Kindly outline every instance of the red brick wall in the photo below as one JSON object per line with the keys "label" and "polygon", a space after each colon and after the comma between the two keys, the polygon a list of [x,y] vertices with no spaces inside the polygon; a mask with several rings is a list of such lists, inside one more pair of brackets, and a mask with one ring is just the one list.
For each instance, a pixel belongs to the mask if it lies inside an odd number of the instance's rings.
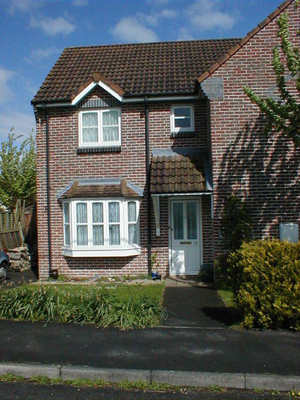
{"label": "red brick wall", "polygon": [[[293,144],[290,140],[280,136],[267,138],[262,134],[263,120],[257,107],[251,103],[243,91],[243,86],[249,86],[259,95],[265,96],[276,87],[274,74],[272,66],[272,48],[280,42],[277,36],[276,18],[259,32],[230,59],[214,73],[213,77],[223,78],[224,84],[224,101],[211,100],[211,132],[212,148],[214,193],[214,248],[216,253],[220,252],[222,247],[219,235],[220,231],[220,219],[223,209],[224,199],[231,194],[239,195],[244,199],[250,209],[255,221],[254,237],[279,236],[279,223],[284,222],[300,223],[300,206],[299,175],[300,151],[295,149]],[[299,9],[296,13],[291,5],[288,10],[290,21],[290,29],[293,40],[299,44],[296,33],[300,26]],[[290,82],[291,88],[295,82]]]}
{"label": "red brick wall", "polygon": [[[62,256],[63,236],[63,221],[61,205],[57,199],[58,192],[76,178],[103,178],[126,177],[128,180],[146,190],[145,141],[145,116],[143,104],[123,104],[122,109],[122,152],[77,154],[78,144],[78,109],[74,107],[49,109],[50,121],[49,126],[50,136],[50,180],[51,216],[52,268],[57,268],[62,275],[77,276],[147,274],[147,199],[146,195],[141,201],[140,212],[140,243],[143,251],[140,256],[121,258],[71,258]],[[180,147],[207,147],[207,125],[205,109],[206,105],[205,101],[198,101],[195,105],[195,138],[170,138],[170,103],[149,103],[150,152],[153,148]],[[38,222],[39,262],[40,279],[48,278],[49,269],[47,223],[46,168],[46,132],[44,111],[40,110],[37,122],[37,144]],[[153,251],[157,253],[163,275],[168,274],[168,218],[167,199],[163,199],[161,210],[161,236],[156,239],[153,209],[152,213],[152,233]],[[90,97],[101,97],[109,98],[108,94],[99,88],[94,90]]]}

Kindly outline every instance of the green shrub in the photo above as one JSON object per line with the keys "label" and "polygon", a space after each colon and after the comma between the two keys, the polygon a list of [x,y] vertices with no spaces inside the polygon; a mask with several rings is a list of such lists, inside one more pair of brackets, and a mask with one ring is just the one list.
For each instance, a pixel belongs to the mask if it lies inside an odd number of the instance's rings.
{"label": "green shrub", "polygon": [[232,269],[233,278],[233,288],[235,296],[235,302],[238,310],[243,318],[243,325],[248,328],[287,328],[300,330],[300,243],[293,244],[276,240],[260,240],[242,244],[240,249],[230,255],[229,262]]}
{"label": "green shrub", "polygon": [[253,221],[249,211],[244,201],[240,198],[234,195],[230,195],[226,200],[224,204],[224,208],[221,221],[221,231],[225,248],[230,252],[239,249],[243,242],[248,241],[252,238],[253,234]]}
{"label": "green shrub", "polygon": [[115,294],[103,289],[90,289],[84,292],[78,293],[74,292],[64,293],[54,292],[49,289],[42,286],[38,289],[22,288],[11,290],[0,290],[0,318],[25,320],[36,321],[52,321],[77,324],[92,323],[102,327],[114,326],[121,329],[140,328],[155,326],[162,322],[166,317],[166,312],[160,305],[158,300],[148,297],[122,299],[118,299]]}

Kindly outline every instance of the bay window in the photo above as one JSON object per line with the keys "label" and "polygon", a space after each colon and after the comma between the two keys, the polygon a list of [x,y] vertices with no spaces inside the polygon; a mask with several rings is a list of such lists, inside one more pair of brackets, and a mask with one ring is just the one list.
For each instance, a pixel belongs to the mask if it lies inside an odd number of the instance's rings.
{"label": "bay window", "polygon": [[140,254],[139,237],[139,201],[123,199],[98,199],[76,200],[68,200],[63,202],[64,243],[63,254],[67,256],[79,257],[88,256],[92,257],[111,256],[118,256],[135,255]]}
{"label": "bay window", "polygon": [[106,147],[110,146],[121,145],[121,110],[118,108],[114,109],[106,109],[83,111],[79,111],[79,147],[88,147],[95,146]]}

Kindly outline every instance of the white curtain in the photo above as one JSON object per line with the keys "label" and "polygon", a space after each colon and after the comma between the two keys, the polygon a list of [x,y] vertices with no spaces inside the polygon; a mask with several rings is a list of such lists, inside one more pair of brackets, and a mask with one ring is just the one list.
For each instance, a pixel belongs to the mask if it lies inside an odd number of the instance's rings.
{"label": "white curtain", "polygon": [[98,115],[95,111],[90,113],[86,113],[82,114],[82,138],[83,142],[98,142]]}
{"label": "white curtain", "polygon": [[103,126],[103,140],[109,142],[114,141],[118,141],[119,139],[118,117],[119,114],[118,111],[104,111],[102,115],[103,121],[102,120]]}
{"label": "white curtain", "polygon": [[137,221],[136,212],[136,203],[134,202],[129,202],[128,205],[128,243],[131,244],[137,244],[137,230],[136,219]]}
{"label": "white curtain", "polygon": [[76,206],[76,212],[77,232],[77,245],[87,245],[88,243],[88,237],[87,216],[87,204],[85,203],[77,203]]}
{"label": "white curtain", "polygon": [[67,246],[71,245],[70,244],[70,230],[69,207],[69,203],[65,203],[64,206],[63,213],[64,211],[64,244]]}
{"label": "white curtain", "polygon": [[93,203],[92,208],[92,212],[93,232],[93,245],[104,245],[104,239],[103,218],[103,204],[101,203]]}
{"label": "white curtain", "polygon": [[120,206],[118,202],[109,202],[108,207],[109,205],[109,244],[112,245],[119,245],[120,243]]}

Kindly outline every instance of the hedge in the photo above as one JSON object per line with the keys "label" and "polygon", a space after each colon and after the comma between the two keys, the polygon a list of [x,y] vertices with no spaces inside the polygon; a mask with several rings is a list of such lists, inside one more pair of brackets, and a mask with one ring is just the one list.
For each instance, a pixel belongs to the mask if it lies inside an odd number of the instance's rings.
{"label": "hedge", "polygon": [[300,330],[300,243],[294,244],[277,240],[259,240],[243,244],[240,249],[230,255],[228,260],[232,273],[236,307],[243,319],[243,326],[247,328],[286,328],[296,330]]}

